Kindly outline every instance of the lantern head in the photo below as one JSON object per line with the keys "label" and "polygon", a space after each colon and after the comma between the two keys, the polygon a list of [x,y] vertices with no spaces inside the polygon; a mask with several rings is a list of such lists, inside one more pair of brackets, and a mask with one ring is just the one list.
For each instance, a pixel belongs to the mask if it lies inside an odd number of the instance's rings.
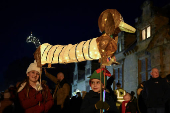
{"label": "lantern head", "polygon": [[[116,62],[113,57],[116,50],[117,50],[118,34],[121,31],[123,31],[131,33],[135,33],[136,29],[129,25],[125,23],[124,22],[122,17],[120,13],[115,9],[108,9],[104,11],[103,11],[99,17],[98,21],[98,25],[101,32],[103,33],[102,36],[101,36],[96,39],[99,51],[101,56],[101,60],[98,60],[104,65],[110,65],[112,61],[113,64],[114,63]],[[108,59],[108,58],[110,58],[109,62]]]}

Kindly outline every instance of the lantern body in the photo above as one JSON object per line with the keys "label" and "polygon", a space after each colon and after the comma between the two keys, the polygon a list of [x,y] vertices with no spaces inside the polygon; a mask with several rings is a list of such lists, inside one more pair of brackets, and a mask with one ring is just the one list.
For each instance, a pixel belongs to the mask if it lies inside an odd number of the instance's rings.
{"label": "lantern body", "polygon": [[54,45],[54,46],[47,43],[42,44],[41,47],[40,52],[41,50],[41,64],[51,63],[52,64],[59,63],[63,64],[67,63],[80,62],[88,60],[96,60],[100,58],[101,58],[100,53],[98,49],[96,39],[98,38],[94,38],[86,41],[83,41],[77,44],[71,45],[73,44],[63,45]]}

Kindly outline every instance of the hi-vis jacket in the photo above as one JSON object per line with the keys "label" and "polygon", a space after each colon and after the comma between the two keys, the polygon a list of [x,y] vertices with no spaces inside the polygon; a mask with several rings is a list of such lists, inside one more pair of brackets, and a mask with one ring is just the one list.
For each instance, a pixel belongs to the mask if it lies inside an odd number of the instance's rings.
{"label": "hi-vis jacket", "polygon": [[126,93],[126,91],[124,89],[120,88],[115,90],[115,94],[117,95],[117,101],[121,103],[124,101],[123,97]]}

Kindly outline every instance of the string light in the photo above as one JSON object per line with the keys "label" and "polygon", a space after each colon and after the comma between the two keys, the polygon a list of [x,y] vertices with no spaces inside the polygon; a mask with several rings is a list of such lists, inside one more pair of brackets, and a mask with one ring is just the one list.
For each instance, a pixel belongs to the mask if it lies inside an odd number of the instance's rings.
{"label": "string light", "polygon": [[27,43],[34,43],[37,49],[41,44],[38,38],[37,38],[32,35],[32,31],[31,33],[31,36],[28,36],[26,40]]}

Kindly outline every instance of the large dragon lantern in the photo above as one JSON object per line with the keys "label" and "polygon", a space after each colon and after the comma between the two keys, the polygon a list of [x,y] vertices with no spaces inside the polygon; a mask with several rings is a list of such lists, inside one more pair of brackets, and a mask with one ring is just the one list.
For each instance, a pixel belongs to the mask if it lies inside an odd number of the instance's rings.
{"label": "large dragon lantern", "polygon": [[113,64],[113,63],[117,63],[115,59],[114,54],[117,49],[118,33],[121,31],[123,31],[131,33],[135,33],[136,29],[131,26],[125,23],[124,22],[122,17],[120,13],[115,9],[108,9],[104,11],[103,11],[99,17],[98,21],[98,25],[100,30],[103,34],[99,37],[80,42],[80,43],[72,45],[73,44],[63,45],[54,45],[54,46],[47,43],[40,45],[37,49],[34,54],[34,57],[37,62],[38,67],[40,67],[45,64],[48,63],[50,68],[51,63],[52,64],[59,63],[67,64],[65,63],[79,62],[89,60],[95,60],[99,59],[99,62],[103,65],[107,66]]}

